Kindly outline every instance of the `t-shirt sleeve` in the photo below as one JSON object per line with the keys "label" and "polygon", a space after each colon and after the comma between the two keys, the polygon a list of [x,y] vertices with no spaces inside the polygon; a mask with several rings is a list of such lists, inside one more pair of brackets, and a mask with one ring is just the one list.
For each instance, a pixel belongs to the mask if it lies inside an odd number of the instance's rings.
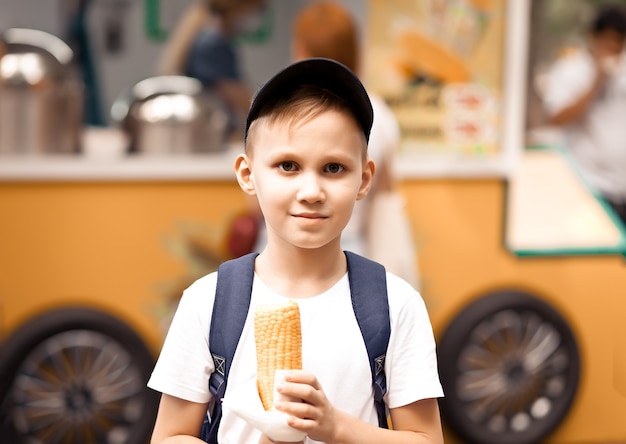
{"label": "t-shirt sleeve", "polygon": [[443,391],[439,378],[434,335],[425,304],[422,298],[409,284],[397,277],[388,274],[388,286],[390,297],[394,297],[392,292],[399,292],[408,296],[401,298],[400,305],[397,309],[390,309],[391,325],[391,334],[386,361],[386,370],[388,390],[387,401],[389,408],[400,407],[422,399],[443,397]]}
{"label": "t-shirt sleeve", "polygon": [[208,387],[208,380],[214,368],[209,349],[208,340],[212,307],[215,292],[216,274],[213,273],[193,283],[183,294],[171,323],[158,359],[148,383],[149,387],[160,392],[193,402],[204,403],[211,401],[211,397]]}

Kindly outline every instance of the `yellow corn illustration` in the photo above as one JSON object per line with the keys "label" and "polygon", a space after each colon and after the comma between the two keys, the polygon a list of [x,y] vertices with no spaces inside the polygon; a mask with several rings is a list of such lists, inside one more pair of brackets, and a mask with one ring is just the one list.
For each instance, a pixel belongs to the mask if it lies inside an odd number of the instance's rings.
{"label": "yellow corn illustration", "polygon": [[254,321],[257,359],[257,388],[265,410],[271,410],[273,406],[273,399],[275,370],[283,370],[302,369],[302,345],[300,315],[298,304],[292,300],[286,304],[261,306],[256,309]]}

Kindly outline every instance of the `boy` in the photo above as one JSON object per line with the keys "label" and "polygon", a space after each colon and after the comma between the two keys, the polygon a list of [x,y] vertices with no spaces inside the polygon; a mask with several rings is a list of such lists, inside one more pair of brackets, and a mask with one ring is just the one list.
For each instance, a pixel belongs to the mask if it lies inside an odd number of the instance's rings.
{"label": "boy", "polygon": [[[385,398],[394,430],[379,428],[373,399],[369,361],[351,302],[345,255],[340,246],[341,233],[350,218],[354,203],[368,194],[376,166],[367,156],[367,143],[374,116],[368,96],[358,78],[345,66],[327,59],[309,59],[290,65],[267,82],[256,94],[249,112],[244,135],[245,151],[235,161],[236,178],[244,192],[257,197],[267,225],[267,246],[256,259],[250,310],[232,365],[225,397],[256,377],[256,357],[252,319],[255,306],[292,299],[299,304],[302,329],[303,371],[292,371],[277,391],[303,401],[279,403],[276,408],[288,414],[288,425],[307,433],[306,443],[443,443],[437,398],[442,396],[436,365],[435,344],[429,319],[422,298],[407,282],[387,272],[391,333],[385,363],[388,390]],[[183,295],[149,385],[163,394],[151,443],[201,443],[197,438],[211,398],[207,382],[215,367],[207,344],[216,280],[215,272],[195,282]],[[219,430],[219,443],[273,443],[269,438],[237,417],[224,410]]]}

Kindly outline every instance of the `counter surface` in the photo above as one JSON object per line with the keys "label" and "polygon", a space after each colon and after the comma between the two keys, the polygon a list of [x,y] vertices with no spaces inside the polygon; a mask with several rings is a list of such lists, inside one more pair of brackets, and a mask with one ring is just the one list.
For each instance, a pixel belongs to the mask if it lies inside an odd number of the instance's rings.
{"label": "counter surface", "polygon": [[[181,180],[234,180],[234,160],[243,149],[239,146],[231,146],[224,152],[204,154],[132,155],[120,156],[105,154],[55,155],[30,155],[26,156],[12,155],[4,155],[0,157],[0,182],[15,181],[88,181]],[[456,177],[506,177],[509,170],[506,162],[494,158],[474,159],[435,156],[427,157],[408,154],[400,154],[395,158],[394,170],[398,179]]]}
{"label": "counter surface", "polygon": [[5,156],[0,159],[0,181],[69,181],[120,180],[234,180],[235,176],[233,166],[238,150],[230,147],[226,152],[206,154],[152,155],[147,156],[131,155],[121,157],[109,156],[83,155],[14,156]]}
{"label": "counter surface", "polygon": [[564,153],[557,150],[541,149],[526,151],[514,173],[509,179],[508,186],[505,225],[507,246],[519,255],[560,255],[583,254],[626,253],[626,240],[624,231],[618,218],[609,206],[593,194]]}

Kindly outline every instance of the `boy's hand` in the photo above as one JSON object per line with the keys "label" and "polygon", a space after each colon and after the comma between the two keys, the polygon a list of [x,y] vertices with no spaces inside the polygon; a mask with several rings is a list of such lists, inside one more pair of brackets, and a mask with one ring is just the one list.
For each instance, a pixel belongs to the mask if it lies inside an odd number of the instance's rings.
{"label": "boy's hand", "polygon": [[293,402],[286,401],[276,402],[275,408],[290,415],[287,422],[291,427],[307,433],[310,438],[317,441],[328,442],[333,440],[338,422],[339,412],[328,400],[317,378],[311,373],[301,370],[294,370],[285,375],[285,382],[276,387],[278,393],[301,400]]}

